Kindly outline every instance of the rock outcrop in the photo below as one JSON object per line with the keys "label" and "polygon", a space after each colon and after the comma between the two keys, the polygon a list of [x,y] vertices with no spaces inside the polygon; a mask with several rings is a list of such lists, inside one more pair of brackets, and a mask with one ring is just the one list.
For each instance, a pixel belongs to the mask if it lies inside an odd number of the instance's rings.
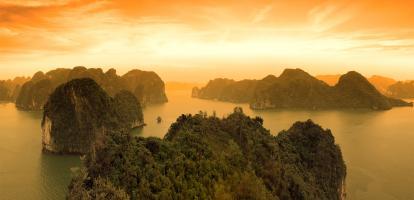
{"label": "rock outcrop", "polygon": [[133,93],[142,104],[147,104],[151,103],[155,104],[160,103],[164,103],[168,101],[167,97],[165,93],[165,84],[161,79],[155,72],[151,72],[138,70],[132,70],[120,77],[122,81],[125,86],[125,89]]}
{"label": "rock outcrop", "polygon": [[69,154],[84,154],[90,151],[93,145],[108,132],[129,129],[137,123],[143,123],[143,116],[139,104],[133,95],[128,92],[122,92],[114,99],[107,94],[94,80],[87,78],[82,79],[75,79],[59,86],[49,97],[44,107],[44,111],[42,123],[42,142],[44,151],[56,153]]}
{"label": "rock outcrop", "polygon": [[16,106],[21,109],[26,110],[41,110],[51,92],[60,85],[74,79],[85,78],[91,78],[107,92],[111,97],[122,90],[127,90],[134,94],[142,104],[162,103],[167,102],[167,96],[166,98],[164,83],[156,73],[137,70],[133,70],[121,77],[117,75],[115,69],[111,69],[106,72],[99,68],[94,68],[76,67],[72,69],[65,69],[61,68],[50,71],[45,74],[41,72],[36,73],[30,81],[24,84],[16,100]]}
{"label": "rock outcrop", "polygon": [[[397,81],[391,78],[377,75],[374,75],[366,79],[379,91],[379,92],[383,94],[388,96],[389,95],[388,90],[389,87],[397,82]],[[341,76],[342,75],[319,75],[314,77],[325,82],[329,85],[331,86],[335,86],[338,82]]]}
{"label": "rock outcrop", "polygon": [[349,109],[364,108],[376,110],[386,110],[398,106],[412,106],[412,104],[400,100],[387,97],[380,93],[367,79],[357,72],[350,72],[340,77],[338,83],[333,86],[331,86],[300,69],[287,69],[278,77],[270,75],[261,80],[251,80],[235,81],[227,79],[216,79],[211,81],[204,87],[200,89],[198,88],[193,89],[193,97],[205,99],[213,99],[241,103],[249,103],[251,108],[256,109],[332,109],[342,108]]}
{"label": "rock outcrop", "polygon": [[318,80],[302,70],[298,69],[286,69],[278,78],[273,80],[267,87],[261,87],[256,90],[254,98],[250,102],[250,106],[255,109],[291,108],[307,108],[311,109],[322,108],[332,105],[333,99],[330,94],[330,87],[322,81]]}
{"label": "rock outcrop", "polygon": [[134,128],[141,127],[145,125],[141,106],[139,102],[135,96],[130,92],[125,90],[123,90],[115,95],[114,100],[116,112],[118,113],[118,117],[121,122],[121,123],[126,124],[127,127]]}
{"label": "rock outcrop", "polygon": [[370,77],[369,76],[368,80],[371,84],[375,86],[377,90],[383,94],[388,96],[389,95],[388,91],[389,87],[397,82],[397,81],[391,78],[386,77],[377,75],[374,75]]}
{"label": "rock outcrop", "polygon": [[396,98],[403,98],[410,99],[414,98],[414,81],[406,81],[404,82],[400,81],[388,87],[388,94],[393,97]]}
{"label": "rock outcrop", "polygon": [[22,77],[15,77],[17,78],[6,80],[0,80],[0,101],[4,101],[13,102],[15,101],[20,90],[22,85],[26,82],[29,81],[30,78]]}
{"label": "rock outcrop", "polygon": [[49,96],[53,91],[55,87],[51,81],[51,80],[44,78],[32,78],[32,80],[28,82],[23,85],[18,96],[16,100],[16,107],[23,110],[41,110],[43,107]]}
{"label": "rock outcrop", "polygon": [[85,164],[86,170],[85,174],[73,180],[69,188],[69,199],[75,199],[83,194],[97,194],[98,190],[92,186],[104,179],[110,185],[124,193],[132,199],[267,199],[302,200],[309,199],[339,200],[343,198],[346,169],[340,148],[335,143],[332,133],[309,120],[305,122],[297,122],[289,129],[274,136],[262,126],[263,120],[259,117],[251,118],[243,114],[241,108],[237,108],[234,113],[222,119],[204,114],[192,115],[182,115],[171,126],[164,139],[135,137],[119,134],[112,134],[105,146],[97,147],[95,152],[87,155]]}
{"label": "rock outcrop", "polygon": [[236,81],[229,79],[223,79],[219,78],[210,81],[206,86],[201,89],[194,87],[192,93],[192,97],[195,97],[203,99],[212,99],[221,101],[225,101],[239,103],[244,103],[249,101],[253,97],[257,82],[259,81],[254,80],[248,80]]}

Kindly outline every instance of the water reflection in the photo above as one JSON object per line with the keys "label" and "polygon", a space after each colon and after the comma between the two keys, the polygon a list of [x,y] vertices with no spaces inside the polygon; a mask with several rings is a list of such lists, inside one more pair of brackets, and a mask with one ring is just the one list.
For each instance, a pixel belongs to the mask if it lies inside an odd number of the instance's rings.
{"label": "water reflection", "polygon": [[0,108],[0,199],[64,199],[65,192],[70,179],[70,174],[68,170],[71,166],[75,166],[79,165],[79,161],[78,157],[46,155],[41,152],[41,134],[40,123],[42,114],[39,112],[30,112],[20,111],[15,108],[14,104],[6,103],[1,103]]}
{"label": "water reflection", "polygon": [[[149,124],[140,131],[141,136],[150,136],[163,137],[168,130],[170,124],[175,121],[178,115],[184,113],[196,113],[201,110],[212,114],[214,110],[218,116],[224,116],[231,112],[235,106],[241,106],[246,114],[253,116],[261,116],[264,120],[264,126],[270,130],[272,134],[278,134],[281,130],[289,128],[294,122],[311,119],[325,128],[331,129],[337,142],[341,147],[348,170],[347,185],[348,199],[411,199],[414,195],[414,191],[410,188],[414,183],[414,158],[411,152],[414,145],[414,134],[412,126],[414,119],[414,108],[397,108],[387,111],[355,110],[332,110],[316,111],[294,110],[276,110],[256,111],[250,110],[247,104],[238,104],[196,99],[191,99],[188,91],[177,91],[168,93],[170,102],[163,105],[151,106],[144,109],[145,122]],[[165,121],[160,124],[156,123],[156,116],[161,116]]]}
{"label": "water reflection", "polygon": [[41,168],[40,168],[41,192],[47,199],[64,199],[69,181],[72,177],[71,168],[79,167],[81,165],[80,161],[79,156],[69,156],[55,155],[47,153],[43,153],[40,158]]}
{"label": "water reflection", "polygon": [[[294,121],[311,119],[325,128],[331,129],[337,142],[341,147],[348,168],[347,185],[348,199],[402,199],[412,199],[414,195],[412,188],[414,184],[414,157],[412,153],[414,142],[413,124],[414,120],[414,108],[397,108],[387,111],[353,110],[344,110],[336,111],[332,110],[320,111],[288,110],[256,111],[250,110],[248,105],[195,99],[190,98],[190,92],[186,91],[168,92],[169,102],[165,104],[149,106],[144,109],[146,127],[134,130],[134,134],[145,136],[153,136],[162,138],[179,115],[186,113],[198,113],[198,111],[206,111],[211,115],[214,110],[219,117],[232,113],[234,106],[241,106],[246,114],[254,116],[261,116],[264,120],[264,126],[270,130],[272,134],[276,134],[282,130],[290,127]],[[15,110],[14,104],[0,103],[0,199],[64,199],[66,189],[71,177],[70,168],[80,165],[79,157],[75,156],[61,156],[41,153],[41,132],[40,128],[41,112],[27,112]],[[157,123],[157,116],[162,118],[163,122]]]}

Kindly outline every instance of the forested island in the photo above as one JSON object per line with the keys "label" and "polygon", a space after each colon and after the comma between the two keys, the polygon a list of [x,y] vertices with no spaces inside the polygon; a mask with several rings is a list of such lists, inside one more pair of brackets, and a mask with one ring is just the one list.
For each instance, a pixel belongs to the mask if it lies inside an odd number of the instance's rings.
{"label": "forested island", "polygon": [[345,185],[346,169],[340,149],[335,143],[331,132],[310,121],[295,123],[290,129],[281,132],[276,136],[271,135],[269,131],[263,127],[263,120],[258,117],[253,118],[246,116],[240,108],[235,108],[235,112],[224,118],[220,118],[202,113],[194,115],[182,115],[171,126],[168,132],[163,139],[136,137],[121,131],[108,131],[99,141],[93,144],[94,151],[89,152],[84,159],[84,166],[73,179],[69,187],[68,199],[293,199],[324,199],[328,200],[343,199],[345,195]]}
{"label": "forested island", "polygon": [[[398,81],[391,78],[375,75],[368,78],[368,81],[376,87],[378,91],[379,91],[386,96],[397,98],[407,99],[414,98],[414,81],[410,80],[406,81]],[[341,75],[324,75],[315,77],[323,81],[332,86],[338,83],[340,76]]]}
{"label": "forested island", "polygon": [[389,95],[398,98],[410,98],[410,99],[414,98],[414,81],[400,81],[392,85],[390,85],[388,89]]}
{"label": "forested island", "polygon": [[163,139],[150,137],[146,138],[130,135],[130,128],[143,124],[143,116],[139,102],[133,94],[124,90],[111,97],[100,85],[90,78],[72,80],[57,87],[45,103],[42,124],[43,133],[42,138],[44,151],[55,153],[84,155],[84,166],[79,170],[69,186],[68,199],[330,199],[343,199],[345,192],[346,167],[339,147],[335,143],[332,133],[309,120],[305,122],[297,122],[290,128],[274,136],[263,126],[263,119],[259,117],[252,118],[244,114],[241,108],[236,107],[233,113],[226,117],[220,118],[201,112],[195,115],[181,115],[172,125]]}
{"label": "forested island", "polygon": [[143,125],[144,121],[140,104],[136,98],[131,92],[124,90],[119,92],[112,98],[93,80],[89,78],[74,79],[57,87],[55,91],[51,94],[44,107],[44,111],[42,123],[42,142],[43,150],[48,152],[64,154],[84,154],[92,150],[93,144],[99,142],[107,131],[120,130],[128,131],[132,128]]}
{"label": "forested island", "polygon": [[217,79],[210,81],[204,88],[194,88],[191,95],[196,98],[217,100],[241,103],[249,103],[252,109],[309,109],[366,108],[376,110],[385,110],[400,106],[412,106],[412,103],[408,103],[404,101],[386,96],[380,93],[367,79],[357,72],[352,71],[342,75],[333,87],[300,69],[287,69],[278,77],[270,75],[260,80],[248,80],[236,81],[228,79]]}
{"label": "forested island", "polygon": [[165,85],[161,78],[154,72],[150,72],[138,70],[132,70],[122,76],[118,76],[115,69],[111,69],[106,72],[99,68],[94,68],[76,67],[72,69],[57,68],[46,73],[40,72],[35,73],[30,81],[26,82],[22,87],[16,99],[16,106],[21,109],[26,110],[41,110],[46,102],[50,94],[60,85],[74,79],[83,78],[91,78],[107,92],[112,97],[117,93],[123,90],[126,90],[130,92],[144,105],[148,104],[163,103],[167,102],[167,98],[165,92]]}
{"label": "forested island", "polygon": [[[164,138],[132,136],[130,132],[131,128],[143,124],[143,115],[139,101],[134,94],[127,90],[122,90],[112,95],[92,78],[75,78],[58,86],[48,97],[44,106],[42,125],[42,145],[45,152],[64,154],[83,154],[83,167],[77,171],[69,186],[68,199],[293,199],[343,199],[345,195],[346,168],[340,148],[336,145],[332,133],[311,121],[297,122],[290,128],[275,135],[263,127],[263,119],[259,117],[250,117],[244,114],[242,108],[236,107],[233,112],[226,117],[209,116],[205,113],[181,115],[170,127]],[[34,79],[44,75],[37,74]]]}

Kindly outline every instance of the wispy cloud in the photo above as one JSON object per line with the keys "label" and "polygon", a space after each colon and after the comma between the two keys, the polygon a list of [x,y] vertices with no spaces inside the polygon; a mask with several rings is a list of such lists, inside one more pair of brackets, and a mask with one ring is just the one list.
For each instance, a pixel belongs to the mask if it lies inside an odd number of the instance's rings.
{"label": "wispy cloud", "polygon": [[255,15],[252,21],[252,23],[259,23],[266,19],[270,11],[271,12],[273,8],[273,6],[271,5],[267,5],[269,6],[266,6],[258,11]]}
{"label": "wispy cloud", "polygon": [[326,5],[320,5],[316,6],[308,12],[309,19],[311,26],[312,30],[319,32],[327,31],[349,20],[353,17],[352,13],[343,11],[344,8],[337,5],[333,5],[330,4]]}
{"label": "wispy cloud", "polygon": [[[380,61],[394,60],[413,52],[414,28],[412,1],[397,0],[380,4],[375,0],[353,1],[238,1],[232,0],[214,1],[210,0],[192,1],[188,0],[166,1],[142,0],[118,0],[114,1],[102,0],[46,0],[42,1],[30,0],[0,0],[0,66],[9,63],[29,65],[55,63],[89,62],[95,65],[123,63],[131,64],[142,63],[161,65],[166,63],[195,65],[199,63],[209,63],[214,61],[229,60],[245,63],[260,60],[270,65],[278,59],[287,63],[297,63],[297,57],[301,57],[304,63],[337,62],[346,62],[352,58],[355,63],[369,63],[368,56],[381,54]],[[407,55],[403,65],[414,64]]]}

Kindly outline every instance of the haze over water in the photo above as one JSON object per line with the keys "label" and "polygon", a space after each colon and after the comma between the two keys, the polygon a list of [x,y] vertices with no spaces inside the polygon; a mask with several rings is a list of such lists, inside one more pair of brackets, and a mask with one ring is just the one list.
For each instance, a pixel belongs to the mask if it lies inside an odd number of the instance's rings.
{"label": "haze over water", "polygon": [[[270,130],[272,134],[276,134],[283,129],[288,129],[294,122],[310,119],[326,128],[331,129],[335,137],[336,143],[340,145],[347,167],[347,199],[353,199],[405,200],[414,198],[414,192],[411,188],[414,184],[414,158],[411,151],[414,146],[414,136],[412,125],[414,121],[414,109],[409,107],[403,108],[397,108],[387,111],[353,110],[306,111],[294,110],[272,111],[253,111],[245,104],[236,104],[190,98],[190,91],[166,91],[170,102],[160,105],[147,106],[144,110],[145,121],[148,125],[137,133],[145,137],[150,136],[161,137],[167,132],[170,125],[180,115],[184,113],[196,113],[201,110],[211,114],[215,111],[219,117],[226,115],[231,112],[235,106],[241,106],[246,114],[253,116],[261,116],[264,120],[264,126]],[[13,103],[0,103],[0,161],[0,199],[64,199],[67,186],[71,176],[71,168],[79,166],[81,162],[77,156],[58,156],[41,153],[41,133],[40,126],[41,112],[25,112],[16,110]],[[159,115],[164,121],[159,124],[155,121]]]}

